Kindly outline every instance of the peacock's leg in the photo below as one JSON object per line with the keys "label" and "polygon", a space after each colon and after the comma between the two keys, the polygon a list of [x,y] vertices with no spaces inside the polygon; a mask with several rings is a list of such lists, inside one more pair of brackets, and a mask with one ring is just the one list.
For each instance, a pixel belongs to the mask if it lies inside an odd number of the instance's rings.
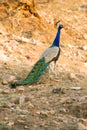
{"label": "peacock's leg", "polygon": [[51,63],[48,67],[49,72],[49,76],[50,78],[53,74],[56,78],[57,77],[56,68],[56,63],[52,64]]}
{"label": "peacock's leg", "polygon": [[57,77],[57,70],[56,72],[57,68],[57,65],[55,61],[54,64],[54,75],[56,79]]}

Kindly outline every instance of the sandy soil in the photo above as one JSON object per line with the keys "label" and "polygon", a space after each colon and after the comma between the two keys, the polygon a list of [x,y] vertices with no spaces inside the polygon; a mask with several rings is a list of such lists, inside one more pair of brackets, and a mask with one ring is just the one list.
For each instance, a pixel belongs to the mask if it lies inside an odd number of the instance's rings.
{"label": "sandy soil", "polygon": [[[73,0],[69,2],[68,0],[41,0],[43,1],[37,0],[33,1],[19,0],[21,1],[2,0],[0,3],[0,78],[0,130],[53,130],[87,130],[87,0]],[[9,84],[14,81],[24,79],[34,64],[38,59],[44,50],[51,45],[55,37],[57,30],[55,25],[58,20],[64,25],[64,29],[62,29],[61,34],[61,54],[59,59],[57,63],[56,70],[57,77],[55,77],[53,73],[50,76],[48,73],[48,69],[46,72],[36,84],[24,86],[21,86],[15,89],[10,89]],[[53,67],[53,64],[50,66]]]}

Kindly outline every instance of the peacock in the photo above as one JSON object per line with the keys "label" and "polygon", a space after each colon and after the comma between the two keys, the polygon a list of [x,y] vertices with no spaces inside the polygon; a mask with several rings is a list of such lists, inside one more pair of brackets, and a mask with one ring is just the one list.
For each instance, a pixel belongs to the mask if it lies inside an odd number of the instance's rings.
{"label": "peacock", "polygon": [[63,27],[63,25],[61,24],[59,24],[58,30],[55,38],[52,45],[43,52],[43,53],[40,57],[38,61],[36,62],[34,66],[29,73],[25,79],[21,81],[12,83],[11,82],[11,86],[10,84],[11,88],[16,88],[16,86],[25,85],[29,84],[29,85],[34,83],[38,81],[41,76],[42,76],[46,69],[50,64],[53,60],[56,64],[56,62],[58,59],[60,55],[60,34],[61,30]]}

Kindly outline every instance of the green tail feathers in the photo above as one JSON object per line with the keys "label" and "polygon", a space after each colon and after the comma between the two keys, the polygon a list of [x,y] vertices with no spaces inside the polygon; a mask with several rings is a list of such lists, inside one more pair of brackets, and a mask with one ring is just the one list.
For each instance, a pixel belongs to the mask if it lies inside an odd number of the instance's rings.
{"label": "green tail feathers", "polygon": [[22,81],[16,82],[11,84],[11,88],[15,88],[17,86],[23,85],[32,84],[36,82],[37,80],[38,82],[39,77],[43,74],[49,64],[50,63],[46,63],[44,58],[43,58],[38,61],[36,63],[26,78]]}

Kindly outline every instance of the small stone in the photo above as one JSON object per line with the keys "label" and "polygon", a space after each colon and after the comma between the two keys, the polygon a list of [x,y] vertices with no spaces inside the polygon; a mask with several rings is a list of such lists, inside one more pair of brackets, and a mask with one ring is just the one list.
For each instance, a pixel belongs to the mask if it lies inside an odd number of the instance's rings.
{"label": "small stone", "polygon": [[8,89],[4,90],[1,92],[4,94],[9,94],[10,92],[10,90]]}
{"label": "small stone", "polygon": [[84,79],[84,75],[82,74],[77,73],[76,76],[80,79]]}
{"label": "small stone", "polygon": [[63,97],[62,99],[61,97],[60,103],[63,104],[67,102],[70,102],[70,97]]}
{"label": "small stone", "polygon": [[40,113],[40,117],[43,118],[49,117],[50,115],[54,115],[55,113],[55,111],[53,110],[42,110]]}
{"label": "small stone", "polygon": [[24,86],[21,86],[17,88],[18,92],[23,92],[25,90]]}
{"label": "small stone", "polygon": [[35,108],[34,107],[34,106],[30,101],[28,104],[28,108],[31,109]]}
{"label": "small stone", "polygon": [[15,104],[19,104],[19,98],[15,98],[14,103]]}
{"label": "small stone", "polygon": [[72,79],[76,79],[76,77],[74,73],[70,73],[69,78]]}
{"label": "small stone", "polygon": [[86,39],[87,41],[87,33],[86,33],[83,35],[84,39]]}
{"label": "small stone", "polygon": [[8,84],[9,83],[13,81],[17,79],[16,78],[15,76],[10,76],[7,80]]}
{"label": "small stone", "polygon": [[83,50],[87,51],[87,45],[85,45],[84,47],[83,45]]}
{"label": "small stone", "polygon": [[84,73],[85,74],[87,75],[87,62],[86,62],[84,63],[83,64],[83,65],[80,69],[80,73],[83,74],[84,78],[85,77]]}
{"label": "small stone", "polygon": [[45,118],[49,116],[48,110],[44,111],[43,109],[40,113],[40,117],[43,118]]}
{"label": "small stone", "polygon": [[72,90],[81,90],[81,87],[71,87]]}
{"label": "small stone", "polygon": [[10,122],[9,121],[8,126],[10,126],[10,127],[14,125],[14,122]]}
{"label": "small stone", "polygon": [[7,121],[10,119],[7,117],[3,118]]}
{"label": "small stone", "polygon": [[7,85],[8,83],[8,81],[4,79],[3,79],[2,83],[3,85]]}
{"label": "small stone", "polygon": [[50,115],[54,115],[55,113],[55,111],[54,110],[50,110],[49,113]]}
{"label": "small stone", "polygon": [[87,68],[87,62],[86,62],[84,64]]}
{"label": "small stone", "polygon": [[30,56],[27,55],[25,56],[29,61],[30,57]]}
{"label": "small stone", "polygon": [[80,119],[80,121],[83,125],[87,127],[87,119]]}
{"label": "small stone", "polygon": [[61,92],[61,88],[55,88],[52,90],[52,94],[53,93],[57,94]]}
{"label": "small stone", "polygon": [[76,101],[80,101],[78,102],[83,101],[87,99],[87,96],[83,95],[85,96],[76,96],[72,98]]}
{"label": "small stone", "polygon": [[19,115],[19,116],[22,120],[25,116],[26,115]]}
{"label": "small stone", "polygon": [[60,112],[65,113],[68,111],[64,108],[62,108],[61,107]]}
{"label": "small stone", "polygon": [[25,109],[20,109],[19,105],[18,107],[17,105],[15,112],[20,115],[25,115],[29,113],[29,111]]}
{"label": "small stone", "polygon": [[64,94],[66,93],[66,89],[64,88],[54,88],[52,91],[52,93],[57,94],[61,94],[59,93]]}
{"label": "small stone", "polygon": [[29,128],[27,125],[23,127],[26,129],[30,129]]}
{"label": "small stone", "polygon": [[19,123],[24,123],[26,121],[19,119],[16,121]]}
{"label": "small stone", "polygon": [[25,98],[25,102],[28,102],[30,99],[27,95]]}
{"label": "small stone", "polygon": [[19,99],[20,108],[24,103],[25,101],[25,96],[23,95],[21,95]]}
{"label": "small stone", "polygon": [[78,123],[78,129],[81,130],[87,130],[87,126],[86,126],[83,124],[82,123]]}
{"label": "small stone", "polygon": [[8,107],[10,108],[15,106],[15,104],[13,103],[8,103]]}
{"label": "small stone", "polygon": [[6,85],[11,82],[15,80],[17,78],[14,76],[10,76],[9,78],[5,79],[3,79],[2,84],[5,85]]}
{"label": "small stone", "polygon": [[44,127],[45,125],[45,121],[43,120],[41,121],[40,122],[40,127]]}
{"label": "small stone", "polygon": [[68,43],[68,47],[71,49],[75,48],[74,47],[73,45],[69,44]]}

